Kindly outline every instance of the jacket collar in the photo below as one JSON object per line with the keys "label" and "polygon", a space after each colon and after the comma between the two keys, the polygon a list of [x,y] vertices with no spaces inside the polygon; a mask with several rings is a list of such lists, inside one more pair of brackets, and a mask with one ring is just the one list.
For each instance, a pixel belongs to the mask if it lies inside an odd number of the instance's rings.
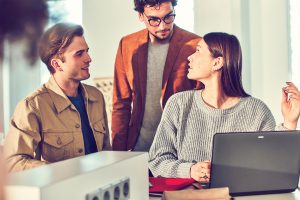
{"label": "jacket collar", "polygon": [[[57,111],[59,113],[61,112],[70,106],[74,109],[76,108],[74,106],[64,92],[62,90],[55,80],[52,74],[47,83],[45,83],[45,87],[46,87]],[[98,101],[96,95],[91,92],[88,92],[87,87],[86,89],[85,85],[80,83],[79,88],[80,86],[83,95],[86,102],[88,101],[92,101],[93,102]]]}

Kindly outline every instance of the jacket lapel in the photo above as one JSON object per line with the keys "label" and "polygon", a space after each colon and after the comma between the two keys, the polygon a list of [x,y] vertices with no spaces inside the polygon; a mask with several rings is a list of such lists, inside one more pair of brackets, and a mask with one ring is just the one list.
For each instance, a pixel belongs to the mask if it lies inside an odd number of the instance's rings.
{"label": "jacket lapel", "polygon": [[170,42],[167,56],[163,74],[162,85],[162,96],[164,96],[169,76],[172,71],[173,67],[180,50],[181,44],[180,44],[182,39],[179,28],[175,25],[174,25],[172,38],[171,38]]}
{"label": "jacket lapel", "polygon": [[137,65],[134,65],[134,71],[137,71],[137,75],[139,75],[134,77],[138,79],[137,80],[140,88],[142,100],[143,101],[142,106],[145,101],[146,95],[147,73],[147,67],[148,47],[148,32],[146,28],[141,34],[138,41],[139,45],[138,49],[137,50]]}
{"label": "jacket lapel", "polygon": [[[141,92],[142,100],[143,101],[142,105],[144,105],[146,96],[147,73],[147,68],[148,46],[148,32],[146,28],[141,34],[138,40],[138,46],[137,53],[136,51],[137,56],[135,61],[136,65],[133,65],[134,70],[132,71],[137,72],[137,76],[135,76],[135,78],[139,84],[138,86]],[[162,96],[164,95],[169,77],[171,73],[178,54],[179,54],[181,44],[182,40],[181,33],[180,29],[175,25],[174,26],[173,33],[172,37],[170,41],[169,47],[163,74],[162,85]]]}

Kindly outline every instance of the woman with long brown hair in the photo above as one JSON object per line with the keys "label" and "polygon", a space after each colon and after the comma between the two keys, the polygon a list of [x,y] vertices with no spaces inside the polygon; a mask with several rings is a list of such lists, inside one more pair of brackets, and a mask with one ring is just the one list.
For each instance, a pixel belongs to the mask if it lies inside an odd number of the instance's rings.
{"label": "woman with long brown hair", "polygon": [[268,107],[262,101],[247,94],[243,88],[241,79],[242,71],[242,54],[240,44],[237,38],[233,35],[225,33],[210,33],[205,35],[198,45],[195,53],[188,57],[190,69],[187,75],[189,79],[200,81],[203,85],[203,89],[182,92],[174,95],[169,99],[164,110],[160,124],[158,127],[155,138],[149,153],[149,166],[154,176],[192,178],[198,181],[208,181],[210,176],[210,164],[213,134],[217,133],[236,132],[283,130],[292,130],[296,129],[298,120],[300,113],[300,93],[293,83],[287,81],[287,86],[284,87],[282,93],[282,114],[285,122],[280,125],[276,126],[274,117]]}

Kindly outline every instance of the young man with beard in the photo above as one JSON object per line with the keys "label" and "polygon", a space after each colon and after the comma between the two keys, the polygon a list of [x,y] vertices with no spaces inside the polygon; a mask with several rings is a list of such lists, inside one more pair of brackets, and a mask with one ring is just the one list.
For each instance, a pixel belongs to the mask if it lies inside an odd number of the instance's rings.
{"label": "young man with beard", "polygon": [[148,151],[152,143],[158,125],[161,118],[162,110],[171,95],[178,92],[195,88],[196,82],[187,79],[187,56],[192,53],[201,38],[194,34],[180,28],[174,24],[176,14],[174,8],[177,4],[177,0],[134,0],[135,5],[135,9],[138,13],[138,19],[146,25],[145,29],[121,38],[115,63],[113,98],[112,125],[113,150],[121,150]]}

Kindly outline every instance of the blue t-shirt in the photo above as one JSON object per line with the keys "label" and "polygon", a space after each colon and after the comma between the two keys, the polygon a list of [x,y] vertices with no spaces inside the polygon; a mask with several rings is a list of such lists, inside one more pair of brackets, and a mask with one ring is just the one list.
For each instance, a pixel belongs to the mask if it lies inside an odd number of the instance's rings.
{"label": "blue t-shirt", "polygon": [[68,96],[69,99],[76,108],[80,115],[81,121],[81,127],[83,135],[84,142],[85,154],[88,154],[93,153],[98,151],[97,148],[97,147],[93,133],[89,123],[88,115],[87,114],[83,96],[81,91],[82,90],[78,89],[78,94],[76,97],[72,97]]}

